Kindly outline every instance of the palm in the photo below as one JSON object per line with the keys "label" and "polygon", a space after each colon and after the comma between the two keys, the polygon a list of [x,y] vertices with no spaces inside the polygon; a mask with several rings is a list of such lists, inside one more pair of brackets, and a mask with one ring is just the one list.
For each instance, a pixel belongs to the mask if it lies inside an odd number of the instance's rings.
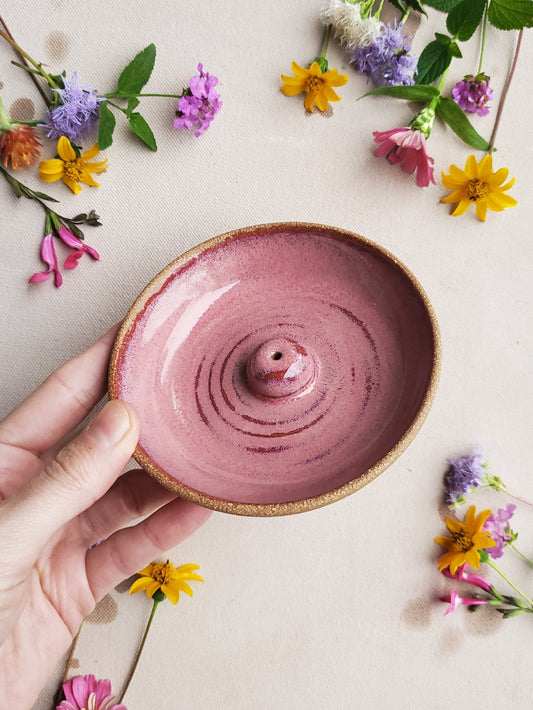
{"label": "palm", "polygon": [[[208,516],[208,512],[175,497],[142,471],[131,471],[97,487],[85,462],[60,455],[61,442],[85,417],[103,395],[107,362],[114,333],[110,333],[84,354],[66,364],[0,424],[0,500],[6,526],[0,564],[0,707],[30,708],[86,616],[109,589],[193,532]],[[63,496],[74,498],[80,510],[65,512]],[[56,482],[58,467],[61,473],[72,468],[81,474]],[[48,528],[40,524],[41,517],[48,522],[51,515],[56,524]],[[48,464],[55,457],[62,464],[54,468]],[[145,518],[136,525],[124,528],[137,518]],[[120,462],[115,478],[128,460]],[[8,525],[14,510],[13,526]]]}

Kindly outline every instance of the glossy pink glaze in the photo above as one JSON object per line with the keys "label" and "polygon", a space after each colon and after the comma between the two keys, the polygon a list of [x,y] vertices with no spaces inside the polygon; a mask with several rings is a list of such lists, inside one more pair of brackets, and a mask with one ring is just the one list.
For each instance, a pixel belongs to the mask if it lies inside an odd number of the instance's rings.
{"label": "glossy pink glaze", "polygon": [[295,226],[286,232],[280,227],[233,235],[179,266],[154,297],[149,298],[121,347],[117,367],[118,395],[136,406],[142,421],[140,448],[156,467],[183,484],[212,497],[246,503],[281,503],[319,495],[353,480],[386,455],[407,430],[419,410],[431,378],[434,349],[432,324],[422,299],[401,268],[371,245],[333,232],[300,230]]}

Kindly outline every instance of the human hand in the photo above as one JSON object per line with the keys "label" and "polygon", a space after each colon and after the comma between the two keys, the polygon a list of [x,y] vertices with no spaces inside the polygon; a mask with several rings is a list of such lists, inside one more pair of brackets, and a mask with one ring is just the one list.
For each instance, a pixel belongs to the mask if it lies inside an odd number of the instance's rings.
{"label": "human hand", "polygon": [[[88,350],[59,368],[25,401],[0,423],[0,615],[0,708],[30,709],[85,617],[111,588],[193,533],[208,517],[211,512],[176,497],[144,472],[137,470],[120,475],[135,447],[139,434],[139,420],[133,408],[124,402],[109,401],[80,434],[63,446],[64,441],[105,394],[107,365],[116,329],[112,330]],[[123,527],[143,516],[149,516],[133,527]]]}

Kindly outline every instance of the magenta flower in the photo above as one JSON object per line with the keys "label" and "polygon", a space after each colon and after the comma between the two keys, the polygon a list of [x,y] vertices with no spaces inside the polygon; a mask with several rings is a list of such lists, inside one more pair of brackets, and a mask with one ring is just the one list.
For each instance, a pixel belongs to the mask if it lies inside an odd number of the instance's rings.
{"label": "magenta flower", "polygon": [[51,232],[44,237],[41,247],[41,258],[49,267],[46,271],[34,273],[29,280],[29,283],[36,283],[48,280],[51,274],[54,273],[55,285],[56,287],[60,287],[62,283],[62,276],[59,270],[57,258],[54,246],[54,237]]}
{"label": "magenta flower", "polygon": [[463,80],[458,82],[452,91],[452,95],[455,102],[460,106],[462,110],[468,113],[476,113],[481,116],[486,116],[489,112],[489,108],[487,104],[493,97],[493,90],[489,85],[490,78],[483,73],[481,73],[476,76],[470,75],[465,76]]}
{"label": "magenta flower", "polygon": [[63,685],[63,690],[66,698],[56,708],[56,710],[128,710],[123,704],[113,704],[114,696],[111,695],[111,685],[110,681],[106,679],[97,681],[94,675],[89,675],[85,676],[77,676],[67,681]]}
{"label": "magenta flower", "polygon": [[66,245],[75,250],[74,252],[67,257],[64,263],[64,267],[69,270],[76,268],[78,261],[84,253],[88,253],[94,260],[99,260],[99,255],[97,251],[80,240],[63,225],[58,231],[58,235]]}
{"label": "magenta flower", "polygon": [[461,565],[453,575],[448,568],[443,569],[442,572],[445,576],[451,579],[467,582],[483,589],[486,591],[491,591],[492,586],[489,582],[479,575],[468,573],[464,571],[466,565]]}
{"label": "magenta flower", "polygon": [[218,78],[202,71],[204,66],[200,63],[198,67],[199,75],[191,78],[189,82],[189,87],[179,101],[175,119],[173,124],[175,129],[185,128],[189,130],[194,130],[194,135],[198,137],[207,130],[215,116],[222,106],[222,102],[218,93],[215,88],[218,83]]}
{"label": "magenta flower", "polygon": [[446,596],[440,597],[440,600],[449,604],[444,614],[446,615],[453,612],[461,605],[471,606],[484,605],[488,603],[488,601],[484,599],[471,598],[459,596],[455,589],[452,588],[451,594]]}
{"label": "magenta flower", "polygon": [[487,549],[488,554],[495,558],[499,558],[503,556],[503,547],[516,539],[516,535],[510,528],[508,524],[517,506],[513,504],[508,504],[503,508],[499,509],[488,517],[483,527],[490,535],[496,543],[495,547]]}

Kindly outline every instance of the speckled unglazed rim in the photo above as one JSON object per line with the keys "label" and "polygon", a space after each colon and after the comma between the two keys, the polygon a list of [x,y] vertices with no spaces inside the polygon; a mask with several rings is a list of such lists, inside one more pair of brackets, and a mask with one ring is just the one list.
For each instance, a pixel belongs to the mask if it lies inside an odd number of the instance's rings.
{"label": "speckled unglazed rim", "polygon": [[137,317],[142,314],[150,298],[158,294],[177,269],[204,252],[239,237],[268,235],[274,233],[291,232],[321,234],[350,242],[354,241],[377,253],[398,267],[411,284],[423,303],[432,328],[433,342],[433,356],[430,380],[420,406],[413,420],[402,436],[386,455],[356,478],[336,488],[316,496],[280,503],[246,503],[213,497],[180,483],[158,467],[138,444],[132,456],[142,467],[165,487],[181,497],[212,510],[243,516],[272,517],[309,511],[337,501],[355,492],[372,481],[396,460],[416,436],[428,414],[436,394],[441,365],[441,337],[435,312],[427,295],[417,279],[407,267],[385,248],[357,234],[339,228],[318,224],[299,222],[261,224],[230,231],[206,241],[187,251],[163,269],[146,287],[135,301],[121,325],[113,346],[109,367],[109,397],[117,400],[119,388],[119,363],[122,348],[127,337],[134,329]]}

